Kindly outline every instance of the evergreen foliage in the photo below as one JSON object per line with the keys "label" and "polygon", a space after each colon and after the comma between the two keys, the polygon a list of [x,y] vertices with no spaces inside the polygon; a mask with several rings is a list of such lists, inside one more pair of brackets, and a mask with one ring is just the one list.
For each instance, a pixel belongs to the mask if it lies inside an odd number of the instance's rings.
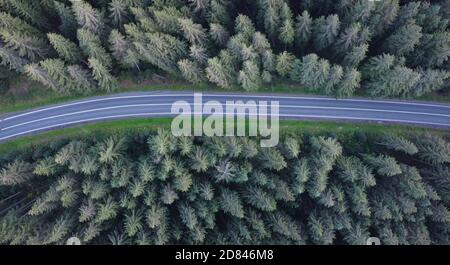
{"label": "evergreen foliage", "polygon": [[[223,88],[239,87],[252,92],[280,80],[290,81],[295,86],[339,98],[352,96],[357,92],[376,97],[417,97],[438,92],[448,93],[450,46],[448,3],[444,1],[315,1],[306,0],[292,1],[283,0],[231,1],[214,0],[132,1],[106,0],[99,1],[71,0],[38,1],[8,0],[0,6],[0,64],[19,74],[24,74],[61,93],[72,93],[76,90],[85,92],[100,89],[110,90],[116,85],[106,80],[150,71],[158,74],[176,76],[193,83],[210,83]],[[30,74],[24,65],[56,58],[78,68],[70,70],[73,83],[56,90],[45,76],[51,73],[41,73],[39,78]],[[396,59],[380,72],[375,64],[391,57]],[[106,72],[111,69],[109,78],[99,77],[100,72]],[[93,81],[86,78],[93,75]]]}
{"label": "evergreen foliage", "polygon": [[137,135],[131,133],[109,137],[57,141],[52,145],[19,151],[0,157],[0,199],[1,203],[0,224],[0,244],[63,244],[70,236],[77,235],[84,244],[324,244],[365,244],[368,236],[378,236],[386,244],[448,244],[449,240],[450,170],[449,145],[448,139],[429,133],[415,133],[399,135],[383,134],[369,134],[363,138],[351,133],[339,133],[334,138],[323,136],[311,136],[303,132],[284,134],[278,147],[259,150],[253,138],[190,137],[173,138],[167,131],[159,130]]}

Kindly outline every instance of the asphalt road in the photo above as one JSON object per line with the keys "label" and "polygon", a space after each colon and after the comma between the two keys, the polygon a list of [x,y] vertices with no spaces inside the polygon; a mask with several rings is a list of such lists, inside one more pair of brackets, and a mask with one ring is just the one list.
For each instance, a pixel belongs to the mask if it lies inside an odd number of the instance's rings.
{"label": "asphalt road", "polygon": [[[450,131],[450,105],[418,102],[371,100],[359,99],[338,100],[330,98],[301,96],[281,94],[253,94],[219,92],[215,93],[203,93],[203,102],[214,100],[223,103],[228,100],[234,101],[241,100],[245,102],[252,100],[257,102],[262,101],[279,101],[280,107],[280,119],[331,120],[362,121],[384,123],[407,124],[417,126],[438,128]],[[106,120],[151,117],[172,117],[171,111],[172,103],[179,100],[184,100],[193,104],[193,92],[171,91],[155,91],[151,92],[120,94],[93,98],[40,108],[24,112],[0,116],[0,141],[5,141],[13,138],[85,123],[91,123]]]}

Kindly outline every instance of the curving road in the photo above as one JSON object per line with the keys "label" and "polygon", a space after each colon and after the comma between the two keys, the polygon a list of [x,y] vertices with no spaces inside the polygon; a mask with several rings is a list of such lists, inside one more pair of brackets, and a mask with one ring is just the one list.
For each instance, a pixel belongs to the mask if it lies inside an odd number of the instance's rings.
{"label": "curving road", "polygon": [[[253,94],[217,92],[219,93],[203,93],[203,101],[216,100],[222,103],[228,100],[234,101],[241,100],[245,102],[252,100],[257,102],[274,100],[280,102],[280,118],[284,119],[333,120],[362,121],[404,124],[437,128],[450,130],[450,105],[416,102],[371,100],[359,99],[337,100],[330,98],[301,96],[277,94]],[[8,114],[0,117],[0,141],[5,141],[13,138],[69,126],[106,120],[145,117],[168,117],[173,116],[170,111],[173,101],[184,100],[193,104],[193,92],[177,91],[156,91],[151,92],[120,94],[83,100],[31,110],[21,113]]]}

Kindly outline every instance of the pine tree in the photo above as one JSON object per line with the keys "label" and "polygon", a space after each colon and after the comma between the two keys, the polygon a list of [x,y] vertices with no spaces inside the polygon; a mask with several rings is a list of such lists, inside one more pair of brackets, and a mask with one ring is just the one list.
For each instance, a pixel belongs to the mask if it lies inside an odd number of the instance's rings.
{"label": "pine tree", "polygon": [[199,172],[205,172],[208,168],[209,167],[208,154],[204,152],[201,148],[196,148],[194,153],[192,154],[191,159],[191,168],[196,171]]}
{"label": "pine tree", "polygon": [[303,57],[301,61],[297,61],[294,67],[291,72],[291,78],[295,81],[299,81],[309,89],[309,90],[314,91],[322,90],[326,86],[326,82],[329,80],[330,74],[330,65],[328,61],[320,58],[315,54],[310,54]]}
{"label": "pine tree", "polygon": [[428,33],[433,32],[440,32],[445,31],[446,27],[449,22],[448,17],[442,16],[443,14],[441,10],[442,6],[434,3],[426,2],[422,2],[419,8],[419,13],[415,19],[419,25],[425,30],[423,31]]}
{"label": "pine tree", "polygon": [[192,61],[187,59],[183,59],[178,62],[179,69],[184,78],[190,82],[195,83],[193,84],[202,83],[204,80],[204,74],[201,68],[196,64]]}
{"label": "pine tree", "polygon": [[293,169],[292,174],[294,178],[292,185],[293,190],[297,195],[304,193],[304,192],[306,188],[306,183],[308,180],[310,176],[310,168],[309,170],[308,162],[304,159],[300,159],[295,165]]}
{"label": "pine tree", "polygon": [[77,45],[71,41],[58,34],[52,33],[48,33],[47,36],[53,48],[59,53],[57,54],[69,63],[76,63],[80,61],[81,59],[81,51],[79,50]]}
{"label": "pine tree", "polygon": [[370,1],[359,0],[354,2],[357,2],[353,4],[352,4],[348,11],[343,18],[343,23],[349,25],[347,24],[355,23],[355,22],[363,24],[367,23],[369,19],[370,19],[375,8],[375,6],[374,2]]}
{"label": "pine tree", "polygon": [[258,90],[261,86],[262,81],[261,78],[257,64],[253,62],[248,60],[249,61],[245,61],[243,65],[243,69],[239,72],[238,81],[239,83],[245,90],[250,91],[254,91]]}
{"label": "pine tree", "polygon": [[94,58],[91,58],[87,61],[89,61],[89,68],[92,69],[92,74],[93,78],[97,81],[101,89],[108,91],[112,91],[116,89],[118,86],[117,80],[110,74],[109,69],[105,66],[98,60]]}
{"label": "pine tree", "polygon": [[291,72],[295,58],[293,55],[288,52],[285,51],[285,52],[279,54],[276,59],[276,67],[275,67],[277,72],[281,77],[285,77]]}
{"label": "pine tree", "polygon": [[370,58],[366,64],[362,68],[364,76],[368,79],[377,79],[381,76],[382,76],[386,73],[394,66],[396,62],[396,58],[394,56],[387,54],[383,54],[378,56]]}
{"label": "pine tree", "polygon": [[288,216],[279,212],[272,214],[269,217],[269,221],[270,225],[274,231],[275,232],[288,238],[297,242],[301,241],[301,235],[298,227],[296,223]]}
{"label": "pine tree", "polygon": [[403,26],[398,29],[391,35],[386,39],[383,45],[385,52],[399,56],[405,55],[413,51],[419,43],[422,36],[422,28],[414,23],[410,23],[404,26]]}
{"label": "pine tree", "polygon": [[414,54],[410,55],[409,58],[413,65],[417,66],[419,65],[423,67],[441,67],[450,57],[450,32],[438,32],[431,34],[423,34],[419,45],[415,50]]}
{"label": "pine tree", "polygon": [[193,44],[200,44],[200,45],[204,43],[206,39],[206,33],[205,31],[200,24],[196,24],[190,19],[181,19],[181,17],[178,21],[181,29],[186,39]]}
{"label": "pine tree", "polygon": [[412,69],[399,65],[395,65],[397,62],[394,56],[384,54],[370,59],[368,63],[363,68],[363,73],[366,79],[363,85],[372,96],[378,96],[382,97],[391,96],[406,96],[410,94],[418,83],[420,79],[420,74]]}
{"label": "pine tree", "polygon": [[211,8],[209,22],[216,23],[223,23],[223,25],[231,26],[232,21],[230,17],[229,14],[232,10],[234,4],[230,2],[226,2],[218,0],[211,0],[210,4]]}
{"label": "pine tree", "polygon": [[196,45],[192,45],[190,48],[190,57],[196,61],[196,62],[202,66],[206,65],[209,58],[206,50],[204,47]]}
{"label": "pine tree", "polygon": [[209,7],[210,4],[208,0],[189,0],[191,6],[194,8],[194,12],[196,12],[205,13]]}
{"label": "pine tree", "polygon": [[5,43],[5,47],[12,50],[17,51],[17,54],[21,57],[26,57],[32,61],[36,61],[42,58],[45,58],[49,53],[48,46],[44,40],[37,37],[32,36],[28,36],[21,33],[15,32],[14,33],[5,31],[0,31],[0,35]]}
{"label": "pine tree", "polygon": [[107,199],[100,203],[99,202],[97,217],[96,215],[95,222],[99,224],[112,219],[117,216],[118,212],[118,205],[116,201],[111,197],[108,197]]}
{"label": "pine tree", "polygon": [[67,71],[70,76],[73,80],[75,84],[77,90],[84,93],[88,93],[93,91],[95,89],[96,85],[94,81],[90,76],[89,72],[78,65],[72,65],[67,67]]}
{"label": "pine tree", "polygon": [[50,157],[47,158],[42,160],[36,165],[36,166],[33,172],[35,174],[41,176],[46,176],[48,177],[56,173],[57,166],[53,159]]}
{"label": "pine tree", "polygon": [[437,164],[448,163],[450,160],[450,144],[440,137],[435,135],[425,134],[424,136],[417,139],[416,144],[419,150],[418,156],[425,161],[432,164]]}
{"label": "pine tree", "polygon": [[279,36],[280,42],[286,46],[284,47],[290,46],[293,44],[295,36],[295,32],[292,12],[290,8],[286,2],[285,1],[282,5],[281,10],[281,14],[282,24],[280,28],[280,32]]}
{"label": "pine tree", "polygon": [[235,76],[234,69],[230,68],[233,66],[227,65],[225,64],[222,59],[218,57],[214,57],[214,58],[208,60],[208,66],[206,69],[207,78],[208,78],[210,82],[214,83],[220,87],[225,88],[229,88],[233,86],[235,82],[234,79]]}
{"label": "pine tree", "polygon": [[95,217],[96,212],[96,208],[94,203],[92,200],[88,200],[88,201],[82,204],[79,210],[79,221],[82,223],[90,221]]}
{"label": "pine tree", "polygon": [[259,153],[258,158],[259,162],[260,160],[263,167],[264,168],[279,171],[286,167],[288,165],[287,164],[283,157],[278,151],[274,149],[270,149],[270,151]]}
{"label": "pine tree", "polygon": [[59,59],[47,59],[45,60],[40,62],[40,64],[45,70],[52,79],[57,81],[59,85],[60,89],[63,93],[69,93],[69,91],[74,90],[76,89],[76,85],[70,77],[69,79],[69,75],[66,68],[64,61],[63,61]]}
{"label": "pine tree", "polygon": [[403,173],[395,158],[389,156],[383,155],[376,156],[366,155],[365,157],[364,155],[364,160],[370,165],[376,168],[378,174],[389,177]]}
{"label": "pine tree", "polygon": [[49,26],[49,22],[43,12],[40,5],[35,3],[36,2],[31,2],[23,0],[10,0],[9,2],[16,13],[17,13],[25,19],[36,25],[41,28],[45,28]]}
{"label": "pine tree", "polygon": [[123,138],[117,139],[111,137],[99,144],[98,148],[99,156],[99,162],[104,163],[110,164],[119,159],[122,157],[125,147],[125,143]]}
{"label": "pine tree", "polygon": [[8,13],[4,12],[0,12],[0,27],[8,32],[14,32],[28,35],[28,34],[37,36],[41,36],[42,32],[33,26],[29,24],[25,21],[18,17],[13,16]]}
{"label": "pine tree", "polygon": [[52,79],[49,75],[42,67],[37,64],[29,64],[24,67],[24,71],[31,79],[41,83],[46,86],[54,90],[55,91],[60,91],[60,89],[58,86],[56,81]]}
{"label": "pine tree", "polygon": [[110,67],[112,64],[112,60],[109,54],[106,50],[102,45],[100,38],[92,32],[88,30],[84,29],[79,29],[77,32],[77,36],[80,43],[81,48],[85,54],[87,56],[96,60],[100,62],[105,66]]}
{"label": "pine tree", "polygon": [[31,172],[31,166],[30,164],[23,161],[17,160],[14,161],[14,162],[6,165],[6,167],[2,168],[0,172],[0,181],[1,185],[10,186],[12,186],[20,184],[32,177]]}
{"label": "pine tree", "polygon": [[258,32],[255,33],[252,40],[252,45],[255,49],[257,53],[262,54],[271,48],[270,44],[268,40],[264,34],[258,31]]}
{"label": "pine tree", "polygon": [[350,68],[345,70],[344,74],[342,79],[338,85],[336,91],[336,97],[339,98],[351,97],[359,86],[361,78],[361,74],[354,68]]}
{"label": "pine tree", "polygon": [[416,154],[418,151],[418,149],[414,143],[403,137],[390,134],[387,134],[381,138],[379,144],[382,145],[387,148],[390,149],[397,151],[404,152],[405,154],[412,155]]}
{"label": "pine tree", "polygon": [[226,213],[227,213],[238,218],[243,218],[244,216],[244,212],[242,203],[240,198],[237,192],[231,190],[224,187],[221,191],[221,195],[219,201],[221,209]]}
{"label": "pine tree", "polygon": [[342,63],[343,66],[350,67],[358,67],[361,62],[365,59],[368,52],[369,47],[366,43],[362,45],[354,47],[351,51],[344,56]]}
{"label": "pine tree", "polygon": [[124,225],[124,229],[129,237],[131,237],[135,236],[138,232],[142,230],[143,226],[141,222],[142,217],[141,213],[137,212],[134,210],[132,210],[131,213],[125,215]]}
{"label": "pine tree", "polygon": [[320,17],[314,21],[313,31],[314,41],[314,46],[317,50],[321,50],[326,48],[334,42],[338,34],[340,27],[340,21],[338,15],[330,15],[327,17]]}
{"label": "pine tree", "polygon": [[44,244],[48,244],[57,243],[65,240],[64,236],[65,237],[69,232],[71,227],[71,220],[69,220],[67,216],[63,216],[63,217],[58,218],[52,225],[46,238],[44,242]]}
{"label": "pine tree", "polygon": [[158,130],[157,134],[149,138],[147,142],[149,146],[150,150],[159,156],[163,156],[170,155],[176,148],[176,146],[173,139],[171,134],[165,130]]}
{"label": "pine tree", "polygon": [[153,229],[160,226],[162,221],[164,220],[164,216],[166,213],[166,209],[159,205],[151,205],[146,216],[147,222],[148,227],[152,229]]}
{"label": "pine tree", "polygon": [[263,190],[259,188],[255,187],[249,187],[246,191],[243,196],[248,203],[257,208],[261,210],[269,212],[274,211],[276,210],[277,206],[277,204],[274,198],[269,194]]}
{"label": "pine tree", "polygon": [[229,38],[229,33],[222,25],[215,23],[211,23],[210,26],[210,31],[209,33],[211,37],[215,42],[217,44],[220,46],[224,46],[227,42]]}
{"label": "pine tree", "polygon": [[332,221],[325,215],[321,217],[316,216],[319,214],[312,212],[308,218],[308,230],[313,242],[317,244],[332,244],[335,237],[334,233],[334,229]]}
{"label": "pine tree", "polygon": [[302,14],[297,16],[297,20],[295,29],[296,39],[295,39],[297,47],[304,48],[306,47],[312,36],[313,19],[311,17],[307,10],[304,10]]}
{"label": "pine tree", "polygon": [[178,205],[178,211],[179,211],[182,222],[185,224],[188,229],[193,230],[199,225],[199,222],[194,209],[188,205],[183,203],[183,204]]}
{"label": "pine tree", "polygon": [[392,25],[397,17],[400,7],[399,0],[388,0],[384,1],[378,5],[375,5],[375,9],[373,10],[373,14],[368,24],[369,24],[372,32],[378,36],[382,36],[387,30],[391,28]]}
{"label": "pine tree", "polygon": [[169,205],[172,204],[179,198],[177,193],[176,192],[170,184],[168,184],[164,186],[161,192],[161,201],[165,204]]}
{"label": "pine tree", "polygon": [[340,34],[334,45],[334,48],[337,55],[342,58],[348,55],[355,47],[360,46],[366,43],[369,37],[369,33],[367,33],[367,28],[363,27],[358,23],[353,23]]}
{"label": "pine tree", "polygon": [[147,39],[145,43],[141,42],[134,42],[135,47],[144,60],[170,73],[178,74],[178,68],[177,63],[180,59],[185,57],[187,49],[186,43],[170,35],[157,33],[146,34]]}
{"label": "pine tree", "polygon": [[344,75],[344,69],[339,65],[333,65],[330,69],[330,71],[326,82],[324,86],[323,87],[323,91],[324,91],[326,95],[333,96],[331,95],[335,96],[337,87]]}
{"label": "pine tree", "polygon": [[449,80],[450,76],[450,73],[445,71],[440,70],[428,69],[425,70],[419,69],[418,72],[420,74],[420,78],[418,82],[413,88],[410,94],[415,97],[419,97],[428,93],[439,90],[443,88],[445,84],[445,80]]}
{"label": "pine tree", "polygon": [[56,1],[53,1],[54,5],[54,7],[60,19],[61,23],[58,28],[61,33],[65,36],[74,36],[76,32],[77,24],[77,20],[71,8],[65,5],[64,3]]}
{"label": "pine tree", "polygon": [[84,229],[82,240],[84,242],[90,242],[100,234],[101,230],[99,226],[100,225],[95,224],[95,222],[90,222],[85,231]]}
{"label": "pine tree", "polygon": [[395,66],[392,70],[387,72],[383,79],[379,79],[374,82],[371,82],[366,85],[366,87],[371,95],[383,97],[384,96],[405,96],[409,95],[420,80],[420,74],[409,68],[400,66]]}
{"label": "pine tree", "polygon": [[16,72],[21,72],[24,70],[24,66],[29,62],[16,54],[16,53],[5,47],[3,47],[0,43],[0,55],[1,61],[0,63],[5,66],[9,68],[7,69],[18,71]]}
{"label": "pine tree", "polygon": [[69,0],[72,4],[72,10],[76,17],[78,23],[81,27],[86,29],[96,34],[98,34],[102,32],[104,25],[103,19],[100,13],[95,9],[88,3],[83,0]]}
{"label": "pine tree", "polygon": [[161,31],[165,33],[178,33],[179,31],[179,23],[178,19],[183,17],[183,16],[182,12],[175,7],[173,6],[165,6],[160,9],[156,9],[154,5],[153,8],[153,14],[156,22],[160,30]]}
{"label": "pine tree", "polygon": [[124,66],[127,67],[136,67],[139,69],[138,64],[137,66],[137,61],[129,61],[130,57],[129,57],[133,51],[132,50],[132,46],[128,39],[121,33],[117,30],[113,29],[111,32],[108,39],[112,53],[113,57]]}
{"label": "pine tree", "polygon": [[112,0],[109,4],[109,8],[108,8],[110,13],[109,15],[112,20],[113,24],[120,27],[121,26],[128,20],[128,9],[126,1],[116,0]]}
{"label": "pine tree", "polygon": [[272,42],[277,38],[277,31],[281,26],[281,19],[280,12],[284,1],[280,0],[258,0],[257,5],[259,14],[258,15],[263,24],[264,28]]}

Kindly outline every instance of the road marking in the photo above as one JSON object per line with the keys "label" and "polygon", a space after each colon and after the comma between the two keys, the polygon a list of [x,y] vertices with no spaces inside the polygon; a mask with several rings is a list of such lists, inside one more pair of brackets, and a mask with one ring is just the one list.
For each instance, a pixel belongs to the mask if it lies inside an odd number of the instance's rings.
{"label": "road marking", "polygon": [[[13,125],[0,129],[2,131],[42,121],[74,115],[100,111],[116,109],[125,108],[143,107],[162,106],[172,106],[172,104],[164,103],[157,103],[153,104],[135,104],[129,105],[115,106],[93,109],[74,112],[57,115],[47,117],[34,120]],[[429,116],[450,117],[450,115],[433,113],[416,112],[406,111],[402,111],[382,109],[369,109],[359,108],[337,107],[330,107],[310,106],[288,105],[281,105],[280,108],[306,109],[315,109],[338,110],[345,110],[358,111],[373,112],[396,113],[406,114],[423,115]],[[244,104],[236,104],[236,106],[247,106]],[[194,106],[203,104],[196,104],[190,103]]]}
{"label": "road marking", "polygon": [[[173,116],[174,114],[168,112],[164,113],[141,113],[121,115],[116,115],[100,117],[69,122],[48,126],[43,127],[19,133],[14,134],[0,138],[0,141],[4,140],[18,136],[31,133],[45,130],[58,127],[61,127],[74,124],[83,123],[100,120],[135,117],[144,116],[149,117],[157,115],[168,115]],[[281,117],[310,118],[336,119],[339,120],[352,120],[375,121],[392,122],[410,124],[434,125],[439,126],[450,126],[450,124],[435,123],[429,122],[409,121],[405,120],[389,119],[381,119],[369,118],[338,116],[312,115],[305,115],[287,114],[279,116]],[[198,113],[192,112],[191,115],[200,115],[203,113]],[[230,113],[222,113],[225,115]]]}
{"label": "road marking", "polygon": [[[232,94],[214,94],[210,92],[210,94],[203,94],[203,97],[226,97],[255,98],[269,98],[274,100],[279,99],[289,99],[312,100],[322,100],[326,101],[347,102],[363,102],[376,103],[399,104],[403,105],[424,106],[440,108],[450,108],[450,106],[442,104],[431,104],[410,102],[394,101],[371,100],[359,99],[346,99],[338,100],[334,98],[324,97],[317,97],[295,96],[279,96],[275,94],[271,96],[265,95]],[[124,99],[139,98],[166,97],[181,97],[192,96],[194,92],[188,92],[190,93],[166,94],[136,95],[121,96],[102,98],[76,102],[39,109],[5,118],[4,120],[9,120],[45,111],[50,110],[58,109],[66,107],[91,103],[104,101]]]}
{"label": "road marking", "polygon": [[125,96],[117,97],[103,98],[81,101],[50,107],[39,109],[33,111],[27,112],[9,117],[8,117],[3,120],[9,120],[29,115],[49,110],[59,109],[61,108],[79,105],[97,102],[112,100],[119,99],[141,98],[148,97],[152,97],[171,96],[169,97],[176,96],[190,96],[190,94],[175,94],[171,95],[145,95]]}

